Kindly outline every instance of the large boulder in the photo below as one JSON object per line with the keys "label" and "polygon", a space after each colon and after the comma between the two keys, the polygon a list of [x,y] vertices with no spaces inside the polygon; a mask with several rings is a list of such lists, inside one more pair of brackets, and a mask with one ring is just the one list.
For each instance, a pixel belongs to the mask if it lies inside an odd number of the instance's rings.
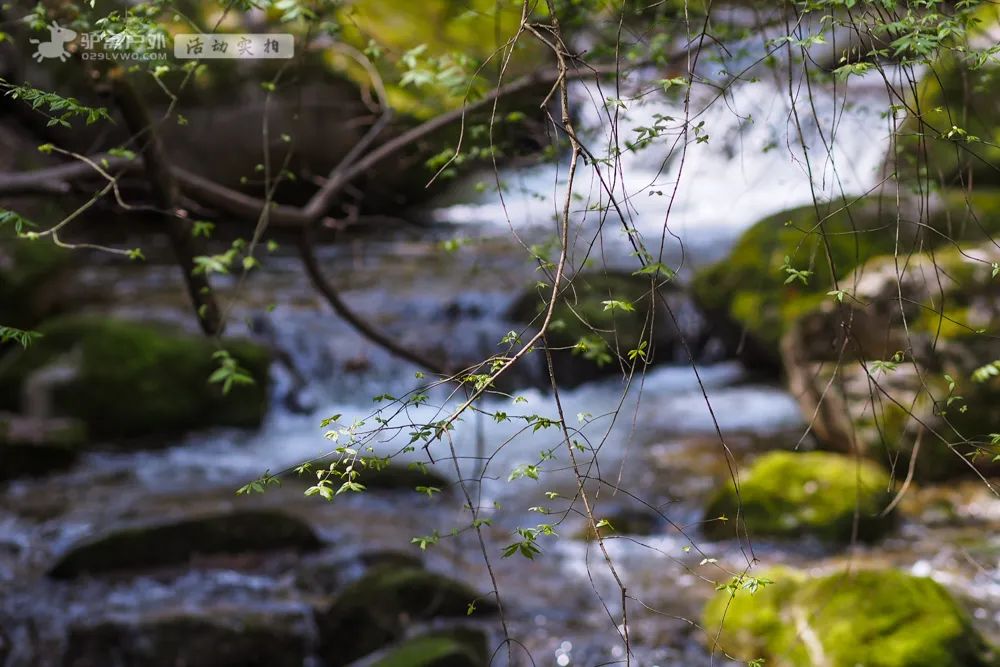
{"label": "large boulder", "polygon": [[78,623],[71,626],[62,665],[66,667],[207,667],[302,667],[309,654],[308,618],[301,614],[278,614],[225,607],[193,611],[184,610],[150,611],[136,617],[103,619]]}
{"label": "large boulder", "polygon": [[994,407],[1000,398],[1000,378],[989,370],[1000,357],[1000,284],[994,276],[994,264],[1000,262],[1000,250],[990,244],[972,247],[953,247],[907,257],[883,256],[870,260],[845,279],[842,286],[852,295],[842,303],[830,299],[803,316],[788,329],[780,347],[789,386],[822,446],[835,451],[858,452],[893,466],[901,476],[911,473],[919,480],[938,480],[958,475],[994,471],[992,434],[1000,432],[1000,415]]}
{"label": "large boulder", "polygon": [[905,198],[897,204],[896,198],[870,196],[847,202],[839,200],[818,206],[807,206],[779,213],[757,222],[740,237],[728,257],[697,272],[692,282],[693,295],[711,322],[714,334],[722,336],[748,366],[776,370],[781,367],[780,340],[800,316],[832,298],[827,294],[838,287],[850,292],[853,271],[872,258],[895,253],[904,258],[917,251],[963,240],[985,240],[1000,231],[1000,191],[981,190],[973,193],[946,192],[927,201]]}
{"label": "large boulder", "polygon": [[388,645],[402,637],[411,622],[441,617],[463,618],[467,616],[474,602],[476,613],[489,613],[497,609],[492,599],[476,592],[460,582],[416,567],[377,567],[344,589],[329,609],[317,614],[321,655],[331,667],[339,667]]}
{"label": "large boulder", "polygon": [[411,552],[388,550],[376,550],[362,553],[353,557],[328,559],[321,555],[314,560],[304,563],[296,570],[295,583],[298,588],[311,594],[321,596],[332,596],[342,587],[348,574],[359,565],[367,569],[386,568],[396,568],[405,569],[422,567],[422,560],[418,555]]}
{"label": "large boulder", "polygon": [[264,510],[247,510],[227,514],[187,519],[169,523],[160,523],[120,529],[109,534],[85,541],[69,549],[49,571],[50,577],[66,579],[82,575],[145,569],[166,566],[187,564],[196,556],[245,553],[288,549],[309,550],[321,547],[321,542],[309,525],[298,519],[279,512]]}
{"label": "large boulder", "polygon": [[989,648],[974,628],[967,613],[946,589],[931,579],[913,576],[894,570],[868,570],[817,577],[779,568],[763,575],[772,582],[752,592],[753,586],[738,585],[722,588],[706,606],[703,621],[709,648],[741,660],[764,659],[769,667],[981,667],[997,664]]}
{"label": "large boulder", "polygon": [[715,492],[706,508],[704,530],[712,538],[734,537],[748,531],[751,537],[800,538],[811,536],[832,544],[851,542],[857,520],[857,538],[871,541],[885,534],[893,526],[893,515],[881,515],[891,501],[891,484],[888,474],[871,462],[824,452],[787,452],[775,451],[763,455],[742,472],[738,491],[731,481]]}
{"label": "large boulder", "polygon": [[270,356],[264,348],[245,340],[226,340],[221,344],[255,381],[251,384],[237,384],[228,395],[223,393],[221,384],[208,382],[220,363],[212,356],[219,347],[211,340],[162,327],[89,316],[70,316],[47,322],[38,329],[44,335],[25,350],[11,353],[0,368],[0,407],[45,416],[65,416],[83,420],[92,436],[103,438],[143,438],[160,442],[183,431],[213,426],[257,427],[261,422],[267,408]]}
{"label": "large boulder", "polygon": [[[583,272],[574,276],[557,298],[547,335],[557,376],[565,385],[575,385],[602,375],[620,373],[622,366],[632,364],[629,353],[640,349],[648,362],[686,361],[688,350],[700,357],[709,341],[704,320],[690,298],[672,282],[655,286],[649,276],[610,272]],[[541,324],[551,291],[551,286],[536,285],[528,289],[515,300],[507,314],[510,320],[523,324],[537,326]],[[628,304],[623,307],[609,302]]]}

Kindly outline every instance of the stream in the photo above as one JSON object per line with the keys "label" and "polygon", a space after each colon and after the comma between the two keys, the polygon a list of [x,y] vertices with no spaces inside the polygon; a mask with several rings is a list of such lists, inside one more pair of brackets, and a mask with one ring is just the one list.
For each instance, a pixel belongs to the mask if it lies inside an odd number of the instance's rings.
{"label": "stream", "polygon": [[[372,398],[388,390],[398,394],[420,386],[417,370],[360,337],[316,296],[293,253],[279,250],[243,285],[231,315],[233,333],[248,331],[286,352],[306,384],[275,364],[271,412],[257,433],[221,429],[191,434],[163,449],[137,452],[94,451],[65,473],[7,483],[0,491],[0,615],[14,649],[6,667],[58,665],[68,627],[83,619],[136,615],[164,609],[207,610],[226,605],[261,611],[309,628],[312,597],[298,577],[319,563],[340,563],[349,574],[362,553],[383,548],[419,553],[411,538],[468,524],[460,496],[426,498],[408,491],[339,495],[332,503],[304,496],[294,476],[262,495],[236,497],[234,490],[265,471],[278,472],[330,452],[320,420],[341,413],[341,424],[370,416],[378,407]],[[595,514],[639,508],[630,493],[667,515],[648,536],[617,534],[605,542],[631,596],[628,628],[636,665],[697,667],[727,664],[707,652],[697,620],[716,583],[745,567],[749,554],[737,542],[711,542],[700,536],[701,503],[729,474],[717,426],[738,459],[768,449],[793,447],[805,427],[795,400],[779,386],[759,382],[733,361],[697,367],[659,364],[627,388],[616,376],[560,392],[565,414],[592,443],[601,442],[598,458],[602,479],[616,481],[597,492]],[[552,194],[565,189],[565,174],[549,165],[500,172],[505,194],[499,198],[491,171],[463,177],[437,204],[412,214],[430,225],[321,249],[320,261],[351,305],[378,327],[411,347],[434,350],[459,363],[494,353],[503,334],[518,327],[505,316],[514,298],[537,277],[534,263],[512,238],[511,230],[527,243],[543,243],[556,232]],[[862,194],[876,185],[887,130],[878,86],[852,91],[853,105],[843,107],[844,88],[816,92],[823,131],[836,125],[835,160],[814,164],[812,188],[798,147],[775,144],[789,132],[788,91],[767,80],[733,88],[728,104],[710,106],[704,115],[712,140],[690,148],[683,167],[654,147],[626,156],[615,192],[623,194],[630,223],[655,247],[664,229],[665,203],[680,173],[682,187],[670,213],[663,260],[685,270],[723,256],[742,230],[766,215],[836,193]],[[515,529],[547,520],[529,508],[556,504],[544,492],[571,495],[576,485],[556,431],[522,432],[516,424],[471,417],[458,423],[452,437],[463,479],[485,474],[473,491],[494,522],[484,532],[511,631],[539,664],[594,666],[623,659],[620,594],[595,543],[581,538],[583,520],[572,513],[556,527],[560,538],[541,538],[542,554],[533,560],[499,557]],[[965,599],[986,636],[1000,632],[1000,501],[975,482],[913,491],[900,530],[882,542],[835,553],[818,544],[754,542],[753,555],[765,566],[784,564],[823,572],[850,563],[886,565],[935,578]],[[51,581],[44,573],[77,540],[138,520],[160,520],[241,507],[275,507],[309,521],[328,546],[311,556],[254,557],[242,562],[211,561],[175,571],[129,577]],[[104,294],[91,309],[121,317],[192,324],[173,266],[106,263],[89,267],[78,278],[77,290]],[[489,577],[474,533],[443,539],[423,555],[428,566],[488,590]],[[621,225],[577,212],[580,222],[573,260],[594,249],[608,266],[636,266]],[[490,397],[482,408],[548,416],[556,412],[552,395],[526,384],[513,392],[524,401]],[[683,112],[677,102],[651,95],[629,109],[623,128]],[[458,403],[441,387],[403,418],[417,422],[438,418]],[[577,88],[585,125],[599,138],[608,129],[594,90]],[[515,466],[535,463],[542,449],[555,451],[541,479],[507,479]],[[584,170],[576,188],[582,198],[601,199],[601,186]],[[456,479],[454,465],[445,450],[434,452],[437,472]],[[441,241],[461,238],[461,249],[442,258]],[[385,454],[406,444],[403,436],[378,445]],[[805,129],[807,144],[822,141],[815,127]],[[498,452],[482,471],[481,449]],[[471,184],[480,180],[491,185],[470,198]],[[238,286],[222,282],[222,297],[232,297]],[[499,626],[482,620],[497,641]],[[420,449],[404,456],[427,461]]]}

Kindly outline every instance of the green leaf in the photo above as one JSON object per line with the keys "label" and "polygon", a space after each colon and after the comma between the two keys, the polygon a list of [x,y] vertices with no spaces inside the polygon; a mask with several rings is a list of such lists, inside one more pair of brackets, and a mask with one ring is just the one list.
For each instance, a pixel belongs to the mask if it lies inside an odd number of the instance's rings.
{"label": "green leaf", "polygon": [[40,332],[25,330],[4,326],[0,326],[0,345],[9,342],[14,342],[21,345],[26,350],[34,341],[43,336]]}
{"label": "green leaf", "polygon": [[635,305],[629,301],[619,300],[607,300],[602,302],[605,311],[621,310],[627,312],[635,312]]}

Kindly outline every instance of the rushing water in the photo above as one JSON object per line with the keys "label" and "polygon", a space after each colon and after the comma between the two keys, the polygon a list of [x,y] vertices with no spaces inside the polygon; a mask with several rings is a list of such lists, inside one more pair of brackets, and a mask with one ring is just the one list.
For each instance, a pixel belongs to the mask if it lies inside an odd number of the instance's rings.
{"label": "rushing water", "polygon": [[[304,496],[294,479],[260,497],[236,498],[232,490],[265,470],[279,471],[329,451],[319,419],[340,413],[345,424],[376,409],[372,396],[417,387],[416,370],[363,339],[315,297],[294,258],[277,255],[245,285],[232,316],[288,355],[289,364],[276,367],[273,408],[260,432],[217,431],[193,434],[160,451],[91,453],[69,472],[4,486],[0,514],[0,612],[11,621],[15,666],[57,664],[65,627],[75,620],[169,608],[199,609],[224,604],[268,611],[308,627],[309,593],[296,586],[296,573],[315,561],[347,562],[361,551],[382,547],[408,548],[411,537],[468,523],[460,500],[415,498],[413,493],[377,493],[340,497],[332,504]],[[597,494],[598,513],[636,507],[624,488],[667,515],[650,536],[608,539],[609,554],[638,604],[630,605],[630,635],[639,665],[720,665],[705,652],[696,622],[715,581],[747,561],[739,544],[707,542],[698,536],[699,506],[709,491],[729,475],[717,426],[738,457],[767,448],[792,446],[803,426],[794,400],[777,386],[756,384],[733,362],[703,367],[659,366],[627,388],[616,378],[590,382],[561,394],[566,416],[587,415],[578,427],[599,450],[601,478],[613,482]],[[764,215],[826,195],[864,192],[876,183],[885,131],[876,91],[851,91],[863,101],[847,108],[829,90],[816,92],[821,123],[805,132],[812,146],[835,123],[836,174],[828,160],[815,163],[810,184],[799,147],[771,144],[788,133],[787,94],[772,81],[734,88],[728,104],[710,106],[704,115],[711,140],[691,147],[683,167],[654,148],[627,156],[617,192],[627,197],[630,222],[648,239],[658,239],[665,221],[665,194],[679,176],[683,182],[668,223],[697,261],[719,256],[745,226]],[[466,361],[496,352],[496,341],[514,326],[504,316],[517,292],[533,279],[534,264],[507,236],[508,224],[533,241],[552,233],[552,194],[565,187],[564,176],[550,165],[503,173],[504,201],[489,191],[474,201],[444,203],[430,213],[441,224],[418,235],[325,249],[320,259],[352,305],[383,330],[411,346],[436,349],[452,361]],[[58,554],[82,537],[141,519],[159,519],[242,506],[274,506],[307,519],[332,546],[304,561],[278,556],[236,564],[214,562],[170,574],[56,583],[42,576]],[[593,665],[622,657],[621,640],[611,619],[621,617],[620,596],[595,545],[579,537],[583,521],[572,515],[558,527],[561,539],[544,538],[539,559],[492,558],[513,634],[532,651],[538,664]],[[936,577],[971,600],[977,621],[991,632],[1000,627],[1000,541],[990,536],[1000,524],[1000,505],[978,485],[915,492],[914,510],[898,534],[877,545],[833,554],[814,544],[755,544],[755,555],[765,564],[783,563],[822,569],[853,561],[883,563]],[[544,520],[528,508],[548,504],[546,490],[571,494],[575,484],[555,432],[521,433],[515,425],[471,418],[459,423],[452,438],[464,479],[483,473],[484,482],[473,489],[483,505],[501,504],[485,537],[496,555],[516,528]],[[104,302],[93,306],[120,316],[185,321],[187,316],[171,267],[113,265],[92,267],[78,279],[81,293],[103,292]],[[488,580],[477,541],[467,533],[428,551],[427,562],[484,587]],[[556,407],[551,394],[523,388],[524,404],[490,397],[485,409],[551,415]],[[622,125],[650,123],[654,113],[682,116],[677,104],[652,96],[630,108]],[[514,466],[534,462],[547,447],[557,452],[541,481],[507,478]],[[612,223],[597,231],[609,263],[628,261],[628,248]],[[457,405],[442,389],[406,419],[423,422]],[[440,239],[462,236],[475,246],[441,262]],[[587,126],[609,131],[592,106],[581,103]],[[600,190],[587,175],[578,182],[579,195],[600,199]],[[936,509],[940,497],[955,507],[945,520]],[[499,450],[484,469],[479,453]],[[595,91],[580,88],[576,98],[586,101]],[[400,447],[395,441],[378,445],[386,452]],[[455,478],[450,462],[438,471]]]}

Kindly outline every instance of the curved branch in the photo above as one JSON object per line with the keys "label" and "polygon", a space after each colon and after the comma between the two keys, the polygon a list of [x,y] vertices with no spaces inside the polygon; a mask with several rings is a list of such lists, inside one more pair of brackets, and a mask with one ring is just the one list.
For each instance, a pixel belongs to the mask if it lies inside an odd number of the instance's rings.
{"label": "curved branch", "polygon": [[336,288],[326,279],[318,263],[313,249],[314,233],[311,225],[306,225],[301,232],[299,246],[301,258],[314,287],[327,301],[337,314],[350,324],[367,339],[396,356],[417,365],[443,377],[447,377],[451,374],[444,364],[439,364],[415,351],[401,345],[394,340],[375,329],[354,312],[343,300]]}

